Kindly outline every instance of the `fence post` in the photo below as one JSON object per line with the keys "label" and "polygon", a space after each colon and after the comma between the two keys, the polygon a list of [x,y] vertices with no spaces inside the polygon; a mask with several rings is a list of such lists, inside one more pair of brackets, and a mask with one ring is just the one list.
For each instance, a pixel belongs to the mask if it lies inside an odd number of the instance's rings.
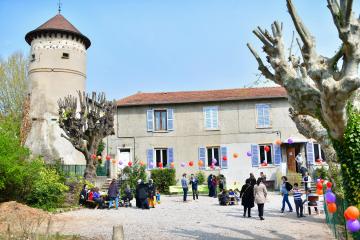
{"label": "fence post", "polygon": [[113,233],[112,240],[124,240],[124,236],[123,225],[116,225],[118,226],[113,226]]}

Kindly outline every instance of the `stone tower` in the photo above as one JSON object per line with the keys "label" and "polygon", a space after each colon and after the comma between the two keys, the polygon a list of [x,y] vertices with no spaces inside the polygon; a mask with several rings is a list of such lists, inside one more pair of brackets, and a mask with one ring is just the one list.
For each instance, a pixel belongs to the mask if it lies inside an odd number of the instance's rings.
{"label": "stone tower", "polygon": [[33,155],[41,155],[49,163],[59,159],[65,164],[85,164],[85,160],[82,154],[76,150],[68,141],[61,136],[62,131],[58,125],[58,107],[57,103],[58,99],[70,95],[77,96],[77,90],[84,91],[86,82],[86,50],[90,47],[91,41],[78,30],[67,20],[60,13],[55,16],[34,30],[26,34],[25,39],[27,43],[31,46],[30,55],[30,60],[28,74],[30,85],[30,106],[29,119],[31,122],[31,129],[26,139],[25,145],[31,149]]}

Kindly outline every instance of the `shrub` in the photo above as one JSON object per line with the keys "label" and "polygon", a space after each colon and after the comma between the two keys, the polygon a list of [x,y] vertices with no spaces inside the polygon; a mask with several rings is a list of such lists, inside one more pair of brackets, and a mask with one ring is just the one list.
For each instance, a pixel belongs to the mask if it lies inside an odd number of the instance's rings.
{"label": "shrub", "polygon": [[165,194],[169,194],[169,186],[175,185],[176,183],[176,178],[175,180],[176,175],[175,173],[175,169],[155,169],[151,171],[151,179],[153,179],[154,183],[159,191],[160,192]]}
{"label": "shrub", "polygon": [[140,165],[136,163],[131,167],[125,167],[122,171],[122,177],[120,178],[124,178],[123,184],[121,186],[121,192],[124,192],[124,190],[127,184],[128,184],[133,191],[136,188],[137,182],[140,179],[144,181],[146,181],[146,175],[145,166],[140,166]]}
{"label": "shrub", "polygon": [[199,170],[196,174],[196,176],[198,180],[198,184],[201,185],[205,183],[205,176],[204,172],[200,171]]}
{"label": "shrub", "polygon": [[327,179],[328,175],[328,172],[324,167],[323,165],[321,168],[317,168],[314,173],[314,177],[316,181],[317,178],[326,179]]}

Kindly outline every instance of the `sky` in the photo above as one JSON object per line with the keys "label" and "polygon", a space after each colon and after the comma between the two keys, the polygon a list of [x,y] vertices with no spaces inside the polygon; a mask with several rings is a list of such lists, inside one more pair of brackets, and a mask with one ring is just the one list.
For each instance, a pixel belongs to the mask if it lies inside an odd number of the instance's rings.
{"label": "sky", "polygon": [[[87,53],[87,91],[104,91],[109,99],[119,99],[134,94],[139,91],[146,92],[203,90],[236,88],[250,86],[259,78],[256,62],[246,46],[249,41],[261,52],[260,41],[252,34],[252,30],[258,26],[269,28],[274,19],[284,23],[285,44],[289,47],[294,28],[286,8],[286,0],[111,0],[98,1],[94,0],[62,0],[62,15],[91,40],[92,44]],[[18,50],[28,56],[30,48],[24,39],[26,33],[36,28],[57,14],[58,0],[0,0],[0,57],[5,58]],[[331,56],[340,44],[337,33],[325,0],[294,0],[298,13],[317,40],[317,46],[319,53]],[[355,11],[359,14],[360,0],[354,0]]]}

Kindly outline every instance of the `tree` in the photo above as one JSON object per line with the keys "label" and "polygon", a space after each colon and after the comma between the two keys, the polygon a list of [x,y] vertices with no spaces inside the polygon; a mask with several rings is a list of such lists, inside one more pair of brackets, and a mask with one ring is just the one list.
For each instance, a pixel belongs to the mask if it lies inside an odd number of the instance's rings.
{"label": "tree", "polygon": [[[334,55],[330,57],[323,56],[317,53],[315,40],[298,15],[291,0],[287,0],[287,7],[298,35],[297,43],[300,49],[301,58],[290,53],[287,59],[282,35],[283,25],[276,21],[271,26],[271,33],[259,27],[253,31],[256,36],[263,44],[263,50],[270,66],[266,66],[254,48],[248,43],[247,45],[257,61],[259,71],[268,79],[284,87],[288,94],[288,99],[291,106],[290,115],[294,121],[300,133],[321,143],[324,148],[328,159],[337,160],[340,154],[338,145],[344,146],[344,135],[347,125],[348,117],[347,104],[358,106],[358,98],[354,97],[360,86],[360,79],[358,75],[358,67],[360,60],[360,19],[356,18],[352,10],[353,0],[347,0],[327,0],[328,6],[341,41],[341,45]],[[353,190],[348,189],[345,193],[350,202],[355,203]],[[346,175],[343,170],[344,182],[346,182]],[[355,168],[352,174],[359,171]]]}
{"label": "tree", "polygon": [[0,115],[12,115],[20,119],[22,115],[23,105],[27,92],[28,88],[27,73],[27,61],[21,53],[14,53],[5,60],[0,59]]}
{"label": "tree", "polygon": [[115,103],[112,101],[107,101],[103,92],[97,96],[95,92],[93,92],[91,98],[85,92],[81,93],[79,90],[78,92],[80,107],[78,112],[77,98],[72,96],[64,97],[66,98],[58,100],[59,110],[59,126],[64,130],[65,134],[60,135],[72,143],[73,146],[85,156],[86,162],[86,169],[84,175],[85,179],[94,182],[96,177],[96,169],[97,163],[96,154],[99,145],[105,137],[114,134],[114,125]]}

